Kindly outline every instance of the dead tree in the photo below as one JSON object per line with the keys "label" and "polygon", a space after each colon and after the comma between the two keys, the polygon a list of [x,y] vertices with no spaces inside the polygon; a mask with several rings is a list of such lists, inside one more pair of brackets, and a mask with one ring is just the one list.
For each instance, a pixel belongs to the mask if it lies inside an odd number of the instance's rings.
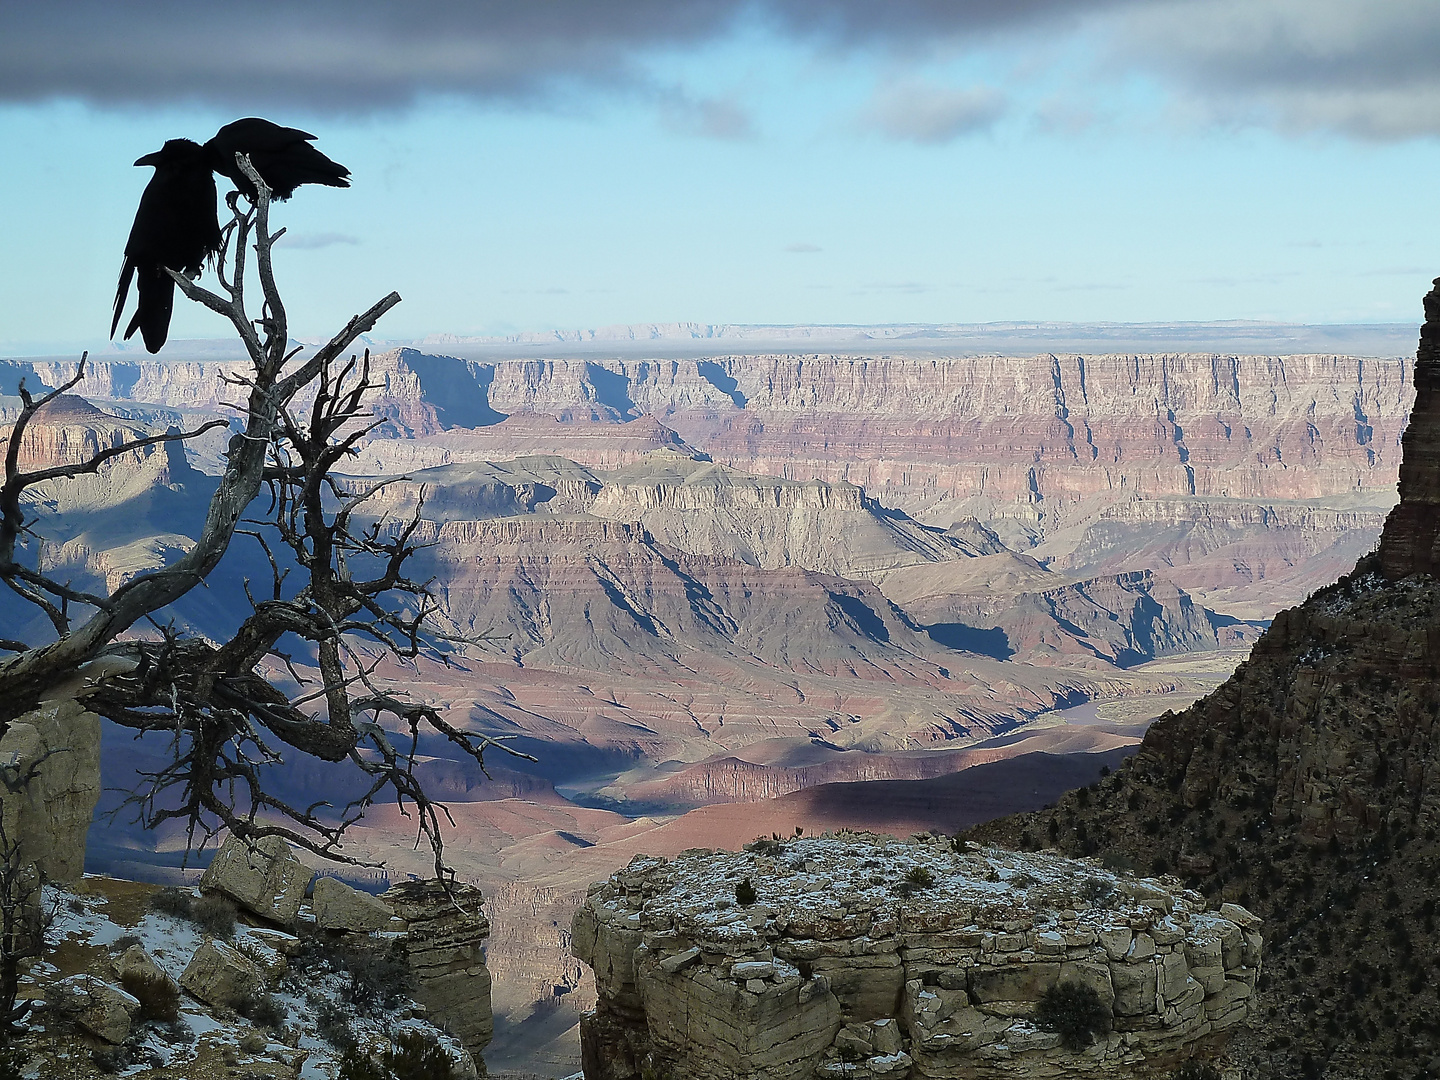
{"label": "dead tree", "polygon": [[[140,575],[105,595],[79,591],[20,560],[21,541],[35,536],[23,496],[34,485],[96,471],[106,460],[149,444],[193,438],[214,425],[140,439],[100,452],[84,463],[23,472],[18,466],[19,444],[32,417],[83,379],[84,358],[69,382],[38,399],[22,391],[22,410],[10,436],[0,497],[0,580],[50,618],[57,639],[37,648],[8,643],[14,654],[0,661],[0,723],[13,719],[67,684],[79,683],[88,708],[134,731],[166,733],[171,753],[130,802],[147,828],[179,820],[193,846],[203,848],[221,829],[248,841],[275,834],[328,858],[354,862],[340,850],[343,832],[380,798],[392,798],[417,817],[417,834],[429,840],[442,874],[441,806],[428,798],[413,772],[421,735],[442,738],[484,767],[484,751],[501,743],[451,726],[436,710],[385,688],[375,677],[381,661],[444,660],[429,585],[406,577],[406,561],[415,553],[419,511],[406,523],[365,515],[365,504],[379,486],[355,489],[332,472],[373,424],[364,398],[371,388],[369,355],[344,357],[353,342],[401,299],[391,292],[308,357],[288,348],[286,312],[274,279],[270,251],[282,232],[269,231],[270,192],[243,155],[238,163],[259,192],[253,204],[234,200],[217,263],[218,293],[173,274],[184,295],[229,319],[248,351],[249,368],[228,380],[245,395],[243,428],[230,439],[227,463],[194,546],[172,565]],[[155,616],[214,571],[237,532],[260,544],[274,577],[230,638],[218,645],[175,629]],[[357,765],[369,782],[346,807],[292,806],[266,790],[264,773],[289,753]],[[246,308],[247,253],[253,249],[263,304],[259,321]],[[265,672],[278,659],[292,676],[289,693]],[[300,641],[300,656],[281,648],[282,638]],[[244,516],[255,506],[266,507],[261,517]]]}

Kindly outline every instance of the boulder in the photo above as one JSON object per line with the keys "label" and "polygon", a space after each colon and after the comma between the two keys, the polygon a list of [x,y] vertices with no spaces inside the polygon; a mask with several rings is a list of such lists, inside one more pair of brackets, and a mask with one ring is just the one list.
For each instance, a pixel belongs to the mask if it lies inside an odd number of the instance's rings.
{"label": "boulder", "polygon": [[194,955],[181,976],[180,986],[201,1001],[209,1005],[233,1008],[243,999],[262,990],[264,983],[264,976],[259,966],[238,950],[222,942],[207,938]]}
{"label": "boulder", "polygon": [[378,898],[357,890],[333,877],[321,876],[314,882],[311,906],[320,929],[366,933],[390,928],[395,914],[388,904]]}
{"label": "boulder", "polygon": [[178,990],[177,984],[154,960],[142,945],[136,944],[131,946],[120,956],[114,960],[112,966],[116,974],[122,981],[128,977],[138,976],[151,981],[163,982]]}
{"label": "boulder", "polygon": [[129,1035],[132,1018],[140,1008],[140,1001],[126,992],[92,975],[78,974],[62,979],[49,988],[47,999],[58,1012],[71,1018],[76,1024],[105,1041],[117,1045],[123,1043]]}
{"label": "boulder", "polygon": [[293,924],[313,872],[299,861],[282,838],[271,836],[260,838],[253,847],[231,835],[224,842],[200,880],[200,890],[225,895],[256,916],[284,925]]}

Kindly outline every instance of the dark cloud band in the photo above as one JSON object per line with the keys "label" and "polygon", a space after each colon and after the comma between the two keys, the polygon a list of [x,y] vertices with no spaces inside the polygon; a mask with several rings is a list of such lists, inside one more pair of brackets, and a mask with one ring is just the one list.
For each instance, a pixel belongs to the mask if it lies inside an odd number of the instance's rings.
{"label": "dark cloud band", "polygon": [[[731,138],[746,137],[747,118],[724,103],[685,101],[672,87],[656,88],[647,77],[646,59],[657,51],[701,45],[752,24],[824,48],[922,50],[977,43],[990,33],[1011,30],[1052,38],[1085,24],[1121,71],[1148,71],[1194,113],[1299,130],[1327,129],[1384,139],[1440,134],[1440,5],[1431,0],[975,0],[407,0],[226,0],[0,0],[0,102],[72,98],[103,105],[204,102],[246,111],[285,108],[359,113],[401,107],[429,94],[524,101],[603,86],[649,91],[675,126]],[[989,121],[999,100],[939,89],[910,95],[930,112],[912,117],[901,92],[883,89],[869,122],[900,137],[931,142]]]}
{"label": "dark cloud band", "polygon": [[224,3],[165,0],[0,0],[0,98],[16,101],[71,97],[105,105],[196,100],[237,106],[286,105],[355,112],[404,105],[427,92],[526,99],[567,84],[624,83],[637,79],[636,60],[650,50],[692,45],[724,35],[745,21],[757,21],[785,34],[849,45],[916,43],[971,34],[1064,12],[1106,6],[1119,0],[750,0],[481,0],[412,0],[401,5],[390,0],[230,0]]}

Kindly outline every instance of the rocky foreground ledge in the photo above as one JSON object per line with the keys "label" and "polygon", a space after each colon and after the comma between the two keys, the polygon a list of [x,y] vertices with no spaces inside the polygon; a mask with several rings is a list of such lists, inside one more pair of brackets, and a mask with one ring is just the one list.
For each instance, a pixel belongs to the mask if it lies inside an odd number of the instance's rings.
{"label": "rocky foreground ledge", "polygon": [[[1020,853],[929,837],[907,840],[845,833],[805,839],[756,841],[740,854],[696,850],[670,860],[641,856],[592,889],[574,919],[574,954],[595,969],[598,1008],[581,1022],[586,1080],[788,1080],[792,1078],[1046,1078],[1163,1076],[1189,1057],[1212,1057],[1246,1014],[1262,961],[1259,919],[1234,904],[1207,911],[1204,898],[1169,879],[1146,879],[1047,853]],[[1036,1010],[1054,987],[1092,987],[1101,1005],[1072,1050]]]}

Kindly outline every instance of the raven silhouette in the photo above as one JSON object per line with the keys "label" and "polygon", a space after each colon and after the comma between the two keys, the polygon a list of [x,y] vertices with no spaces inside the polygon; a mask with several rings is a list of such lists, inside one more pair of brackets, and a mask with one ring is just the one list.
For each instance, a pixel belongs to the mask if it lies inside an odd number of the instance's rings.
{"label": "raven silhouette", "polygon": [[161,150],[138,159],[134,165],[151,165],[156,171],[142,196],[127,244],[115,301],[110,335],[113,339],[126,303],[132,279],[137,283],[137,307],[123,337],[128,341],[140,329],[147,351],[155,353],[167,342],[175,285],[167,270],[198,276],[206,260],[217,254],[222,239],[216,209],[217,190],[213,172],[227,177],[252,204],[257,196],[254,185],[239,169],[235,154],[244,153],[277,200],[287,200],[298,186],[309,183],[348,188],[350,171],[309,145],[317,137],[298,129],[285,127],[253,116],[224,125],[204,146],[188,139],[168,139]]}
{"label": "raven silhouette", "polygon": [[253,203],[256,196],[254,186],[237,166],[236,153],[247,154],[255,170],[270,189],[274,199],[283,201],[289,198],[298,186],[309,183],[348,188],[350,171],[310,145],[316,136],[295,128],[283,127],[265,119],[252,117],[238,120],[224,126],[205,145],[213,170],[231,180],[241,194]]}
{"label": "raven silhouette", "polygon": [[139,328],[148,352],[157,353],[168,337],[175,285],[166,268],[192,276],[199,274],[205,261],[219,250],[221,235],[216,210],[216,187],[205,149],[190,139],[170,139],[158,151],[136,160],[135,166],[153,165],[155,173],[145,189],[127,242],[114,305],[111,333],[113,339],[125,306],[132,278],[136,279],[138,295],[136,309],[123,337],[128,341]]}

